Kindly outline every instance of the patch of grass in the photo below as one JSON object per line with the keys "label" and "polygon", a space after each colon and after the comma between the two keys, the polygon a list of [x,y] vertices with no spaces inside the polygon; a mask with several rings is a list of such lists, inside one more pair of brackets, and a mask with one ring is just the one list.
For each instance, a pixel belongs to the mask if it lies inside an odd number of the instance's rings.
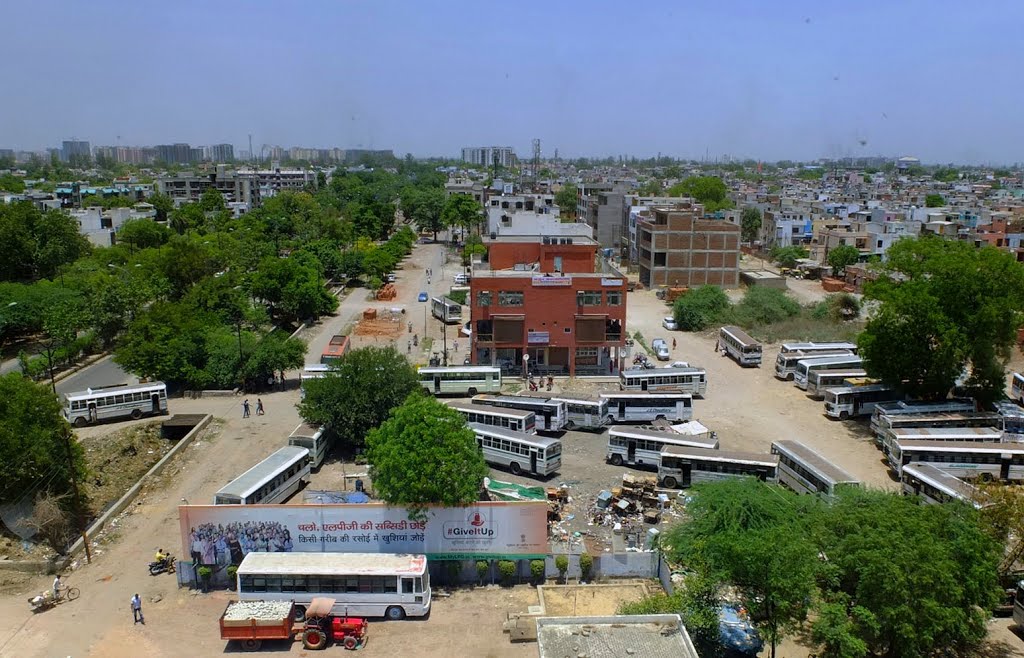
{"label": "patch of grass", "polygon": [[815,319],[807,311],[799,316],[792,317],[775,324],[746,327],[747,331],[754,337],[765,342],[777,342],[783,340],[789,340],[819,342],[839,342],[843,341],[856,342],[856,338],[864,327],[864,323],[859,321],[849,322],[839,322],[826,318]]}
{"label": "patch of grass", "polygon": [[82,484],[90,506],[98,512],[122,496],[129,488],[173,447],[174,442],[161,438],[160,433],[161,421],[131,427],[102,436],[92,437],[82,440],[89,475]]}
{"label": "patch of grass", "polygon": [[652,352],[642,333],[640,331],[636,331],[633,335],[634,340],[640,345],[648,352]]}

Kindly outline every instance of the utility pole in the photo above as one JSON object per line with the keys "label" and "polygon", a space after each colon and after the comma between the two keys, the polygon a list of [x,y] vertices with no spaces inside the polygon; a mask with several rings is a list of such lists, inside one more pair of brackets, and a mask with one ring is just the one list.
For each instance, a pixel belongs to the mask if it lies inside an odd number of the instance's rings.
{"label": "utility pole", "polygon": [[62,430],[64,437],[70,475],[73,488],[74,502],[74,523],[79,528],[83,542],[87,559],[87,562],[91,564],[91,551],[85,527],[80,525],[81,519],[81,504],[71,443],[72,439],[71,433],[67,427]]}

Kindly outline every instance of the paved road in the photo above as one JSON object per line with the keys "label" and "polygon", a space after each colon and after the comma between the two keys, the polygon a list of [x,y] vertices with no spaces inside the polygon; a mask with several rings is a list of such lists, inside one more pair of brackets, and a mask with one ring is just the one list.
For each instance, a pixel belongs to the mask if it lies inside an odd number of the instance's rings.
{"label": "paved road", "polygon": [[112,357],[108,356],[57,383],[56,387],[58,394],[64,394],[70,392],[81,391],[91,388],[137,382],[138,378],[134,375],[125,371],[113,361]]}

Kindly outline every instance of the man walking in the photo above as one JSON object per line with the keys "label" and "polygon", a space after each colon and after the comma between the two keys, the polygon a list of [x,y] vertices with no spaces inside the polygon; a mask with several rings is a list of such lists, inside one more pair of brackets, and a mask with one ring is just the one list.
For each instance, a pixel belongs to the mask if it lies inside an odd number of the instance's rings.
{"label": "man walking", "polygon": [[243,418],[250,418],[250,404],[248,400],[249,399],[245,399],[243,403]]}
{"label": "man walking", "polygon": [[264,412],[265,413],[263,404],[260,398],[257,399],[256,408],[256,414],[259,416],[264,415]]}
{"label": "man walking", "polygon": [[143,614],[141,608],[141,599],[138,593],[135,593],[131,600],[131,606],[133,614],[134,623],[141,623],[145,625]]}

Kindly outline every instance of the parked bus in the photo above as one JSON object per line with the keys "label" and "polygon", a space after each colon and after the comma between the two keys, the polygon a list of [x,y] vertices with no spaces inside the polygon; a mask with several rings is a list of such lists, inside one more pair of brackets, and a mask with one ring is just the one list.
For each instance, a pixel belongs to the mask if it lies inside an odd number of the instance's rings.
{"label": "parked bus", "polygon": [[294,601],[297,608],[296,618],[301,618],[314,598],[323,597],[334,599],[333,614],[340,615],[376,616],[398,621],[406,616],[421,617],[430,613],[431,593],[426,556],[413,554],[300,552],[249,552],[237,569],[237,593],[240,600],[258,601],[263,600]]}
{"label": "parked bus", "polygon": [[469,426],[473,431],[486,462],[492,465],[506,468],[516,475],[525,473],[535,476],[549,476],[557,472],[561,466],[562,445],[560,440],[472,422]]}
{"label": "parked bus", "polygon": [[614,465],[645,466],[658,468],[663,450],[668,446],[681,446],[711,450],[718,450],[718,439],[712,436],[706,427],[700,426],[704,433],[684,434],[675,431],[635,428],[613,428],[609,430],[608,440],[607,461]]}
{"label": "parked bus", "polygon": [[771,443],[771,453],[779,456],[779,467],[778,476],[779,482],[797,493],[819,493],[829,497],[833,496],[837,488],[844,485],[859,486],[859,481],[851,475],[828,460],[814,450],[795,440],[781,440]]}
{"label": "parked bus", "polygon": [[314,469],[319,469],[334,443],[337,434],[326,427],[316,426],[303,423],[297,426],[288,437],[288,445],[309,449],[310,467]]}
{"label": "parked bus", "polygon": [[1011,379],[1011,398],[1016,401],[1021,405],[1024,406],[1024,375],[1018,372],[1013,372]]}
{"label": "parked bus", "polygon": [[928,463],[959,478],[1019,482],[1024,481],[1024,447],[1018,444],[922,440],[897,441],[889,456],[889,464],[898,476],[902,477],[902,469],[908,464],[915,462]]}
{"label": "parked bus", "polygon": [[566,428],[570,430],[602,430],[607,423],[609,415],[608,410],[608,403],[606,399],[579,396],[577,397],[551,397],[551,401],[563,402],[566,406]]}
{"label": "parked bus", "polygon": [[786,354],[800,352],[809,353],[822,352],[843,351],[851,353],[856,353],[858,349],[857,343],[847,342],[795,342],[791,343],[783,343],[780,348],[780,354]]}
{"label": "parked bus", "polygon": [[534,412],[518,409],[506,408],[460,401],[451,401],[446,404],[464,415],[467,423],[476,423],[531,434],[536,433],[536,417]]}
{"label": "parked bus", "polygon": [[976,509],[981,509],[984,505],[982,492],[970,484],[928,463],[910,463],[903,467],[901,477],[902,491],[904,495],[918,495],[923,502],[930,504],[942,504],[953,500],[957,500],[972,506]]}
{"label": "parked bus", "polygon": [[421,367],[418,371],[420,382],[423,387],[435,395],[446,394],[453,394],[474,396],[479,393],[500,393],[502,383],[501,370],[499,366],[476,365]]}
{"label": "parked bus", "polygon": [[431,304],[432,315],[446,324],[460,324],[462,319],[462,308],[459,303],[445,296],[433,297]]}
{"label": "parked bus", "polygon": [[214,499],[214,505],[232,504],[236,505],[273,504],[281,502],[286,499],[309,481],[310,471],[310,454],[307,448],[295,446],[287,446],[281,448],[233,480],[216,492]]}
{"label": "parked bus", "polygon": [[995,411],[1000,417],[1001,422],[1000,427],[1004,433],[1004,441],[1024,442],[1024,411],[1014,403],[1007,400],[997,402],[993,404]]}
{"label": "parked bus", "polygon": [[347,335],[333,335],[322,353],[320,360],[321,364],[330,364],[338,361],[351,350],[351,341]]}
{"label": "parked bus", "polygon": [[479,394],[473,397],[472,402],[478,404],[531,411],[537,416],[537,431],[554,432],[562,431],[567,422],[566,403],[539,396]]}
{"label": "parked bus", "polygon": [[733,326],[725,326],[720,329],[718,342],[721,350],[742,366],[760,366],[762,359],[762,346],[739,327]]}
{"label": "parked bus", "polygon": [[810,373],[823,370],[843,370],[847,371],[862,369],[862,359],[855,355],[838,356],[806,359],[798,361],[794,376],[794,384],[801,389],[807,390]]}
{"label": "parked bus", "polygon": [[845,420],[855,417],[870,415],[873,411],[875,405],[880,402],[893,400],[902,397],[899,393],[885,384],[876,383],[829,388],[825,390],[824,413],[830,418]]}
{"label": "parked bus", "polygon": [[916,441],[979,443],[1004,443],[1001,430],[989,427],[904,427],[902,428],[890,428],[886,433],[881,447],[884,454],[891,460],[898,444],[902,442]]}
{"label": "parked bus", "polygon": [[936,413],[958,413],[975,411],[976,406],[973,400],[959,398],[937,401],[901,401],[883,402],[875,406],[871,421],[871,429],[876,435],[880,434],[883,424],[882,418],[909,415],[932,415]]}
{"label": "parked bus", "polygon": [[894,437],[893,430],[900,429],[929,428],[989,428],[1002,429],[1003,420],[999,414],[994,412],[977,412],[972,411],[956,413],[948,412],[929,414],[907,414],[892,416],[883,416],[878,423],[879,431],[875,434],[876,442],[885,449],[891,442]]}
{"label": "parked bus", "polygon": [[664,368],[633,368],[620,371],[620,389],[625,391],[682,392],[703,397],[707,387],[707,379],[705,369],[696,367],[666,367]]}
{"label": "parked bus", "polygon": [[[775,377],[782,380],[792,380],[799,361],[810,358],[822,358],[836,356],[852,355],[856,353],[856,346],[852,348],[836,348],[820,350],[806,350],[780,351],[777,356],[775,366]],[[853,345],[850,343],[829,343],[824,345]]]}
{"label": "parked bus", "polygon": [[304,399],[306,391],[306,383],[311,380],[324,378],[327,374],[331,366],[328,364],[306,364],[300,375],[300,399]]}
{"label": "parked bus", "polygon": [[820,400],[824,399],[826,389],[831,388],[850,385],[847,380],[859,378],[866,376],[866,371],[858,369],[851,370],[822,370],[809,373],[806,391],[807,396],[812,398]]}
{"label": "parked bus", "polygon": [[632,392],[618,392],[614,393],[600,393],[601,397],[607,401],[609,423],[636,422],[650,422],[660,418],[671,421],[681,422],[692,419],[692,395],[684,393],[654,393]]}
{"label": "parked bus", "polygon": [[664,448],[660,456],[658,471],[658,481],[666,488],[686,488],[694,484],[738,477],[753,477],[762,481],[777,482],[779,459],[777,455],[758,453],[724,451],[692,447],[669,445]]}
{"label": "parked bus", "polygon": [[63,396],[63,415],[68,422],[78,427],[103,421],[127,419],[138,419],[146,415],[160,415],[168,413],[168,407],[166,386],[162,381],[129,385],[118,385],[86,389],[85,391],[69,393]]}

